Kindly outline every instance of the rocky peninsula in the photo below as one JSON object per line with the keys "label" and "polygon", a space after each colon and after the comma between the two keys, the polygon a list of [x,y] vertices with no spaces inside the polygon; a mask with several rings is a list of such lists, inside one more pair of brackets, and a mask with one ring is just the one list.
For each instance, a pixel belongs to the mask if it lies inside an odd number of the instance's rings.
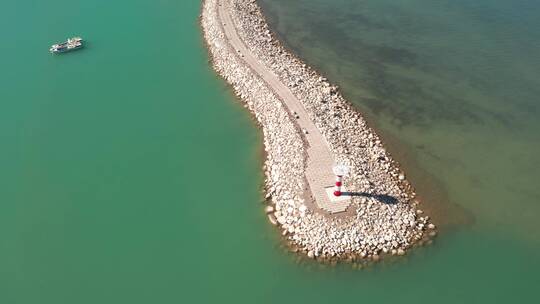
{"label": "rocky peninsula", "polygon": [[[379,260],[382,254],[404,255],[412,246],[428,241],[436,235],[436,228],[418,207],[419,203],[413,188],[397,164],[386,150],[381,140],[352,105],[342,97],[338,88],[283,47],[270,30],[260,9],[255,0],[205,0],[202,7],[201,24],[214,68],[232,87],[239,98],[254,116],[263,132],[266,157],[264,166],[266,211],[271,222],[279,227],[293,250],[304,253],[309,257],[321,260]],[[326,173],[331,173],[328,162],[344,164],[350,169],[343,182],[351,198],[344,212],[331,213],[316,203],[324,197],[322,185],[327,182]]]}

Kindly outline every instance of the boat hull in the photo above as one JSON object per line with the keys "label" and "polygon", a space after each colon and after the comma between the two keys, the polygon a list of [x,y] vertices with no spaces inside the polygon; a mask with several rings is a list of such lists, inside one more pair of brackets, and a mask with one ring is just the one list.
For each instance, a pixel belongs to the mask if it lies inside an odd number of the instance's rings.
{"label": "boat hull", "polygon": [[62,43],[52,45],[50,49],[48,50],[52,53],[63,53],[70,52],[76,50],[77,50],[83,47],[83,42],[82,38],[78,37],[73,37]]}
{"label": "boat hull", "polygon": [[65,47],[67,48],[50,49],[50,52],[54,54],[59,53],[65,53],[81,49],[84,46],[80,45],[82,46],[78,46],[70,48]]}

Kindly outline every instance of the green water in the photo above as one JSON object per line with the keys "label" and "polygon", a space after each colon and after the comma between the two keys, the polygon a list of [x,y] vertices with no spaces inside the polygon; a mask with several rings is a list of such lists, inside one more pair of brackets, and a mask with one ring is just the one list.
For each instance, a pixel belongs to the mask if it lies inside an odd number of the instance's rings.
{"label": "green water", "polygon": [[[534,158],[539,143],[533,129],[538,107],[527,98],[538,71],[528,55],[507,60],[530,72],[508,75],[508,80],[525,79],[531,83],[514,89],[520,99],[514,103],[479,103],[494,111],[514,111],[508,124],[486,119],[483,125],[436,116],[432,112],[445,100],[442,96],[431,104],[424,100],[390,99],[379,108],[357,100],[384,131],[402,138],[402,149],[416,156],[424,170],[435,172],[452,199],[474,215],[475,224],[459,230],[449,229],[432,246],[389,265],[383,264],[361,272],[344,267],[326,268],[305,261],[297,265],[295,257],[281,249],[278,234],[266,221],[261,204],[261,137],[245,110],[237,104],[227,86],[210,70],[197,21],[200,10],[199,0],[157,1],[9,1],[0,4],[0,168],[0,303],[278,303],[381,302],[496,303],[536,299],[536,274],[540,269],[538,230],[532,223],[538,211],[538,193],[529,175],[539,168]],[[346,59],[352,69],[361,65],[335,51],[338,36],[299,48],[312,63],[324,68],[350,94],[368,94],[369,85],[355,86],[354,73],[334,73],[333,67]],[[314,16],[337,26],[343,22],[337,14],[325,16],[318,11],[332,5],[337,10],[354,7],[353,2],[295,1],[288,11],[274,10],[283,30],[307,21],[301,16]],[[55,57],[47,52],[49,44],[79,34],[89,42],[84,50]],[[421,115],[416,118],[431,130],[422,134],[414,123],[391,123],[409,118],[413,112],[398,112],[403,103],[410,102]],[[482,112],[482,108],[468,108],[469,98],[441,113]],[[451,149],[439,135],[464,129],[453,137],[457,145]],[[471,191],[470,177],[488,173],[486,179],[480,179],[477,191]],[[298,42],[296,30],[284,33],[291,46]],[[498,94],[479,85],[476,94],[487,94],[490,99]],[[502,91],[498,82],[488,77],[483,83]],[[398,10],[405,21],[418,12],[412,9],[405,12]],[[390,12],[377,22],[397,22]],[[459,58],[447,55],[448,67],[459,62]],[[487,152],[498,144],[498,158]],[[471,146],[484,129],[486,138]],[[449,77],[446,65],[435,71]],[[368,58],[358,48],[349,52]],[[416,75],[421,69],[412,65],[410,73]],[[426,67],[426,78],[436,72]],[[510,194],[507,188],[515,188],[520,192]],[[409,74],[396,66],[397,73]],[[316,34],[304,29],[302,35]],[[359,71],[360,78],[371,77]],[[501,170],[507,177],[497,177]],[[504,207],[505,202],[516,212]]]}

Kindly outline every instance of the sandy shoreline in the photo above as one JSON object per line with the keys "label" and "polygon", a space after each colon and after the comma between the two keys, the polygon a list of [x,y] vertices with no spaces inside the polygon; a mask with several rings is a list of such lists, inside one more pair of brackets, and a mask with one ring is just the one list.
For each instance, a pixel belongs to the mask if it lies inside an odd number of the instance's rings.
{"label": "sandy shoreline", "polygon": [[[407,249],[436,235],[435,227],[416,205],[414,190],[384,147],[380,139],[355,109],[341,95],[337,87],[332,85],[323,77],[285,49],[270,31],[257,4],[250,0],[205,0],[202,7],[201,24],[214,69],[231,85],[238,96],[254,116],[263,132],[266,159],[264,164],[266,197],[269,203],[266,208],[270,221],[278,225],[293,247],[311,257],[323,260],[330,259],[347,259],[378,260],[381,254],[403,255]],[[347,189],[364,195],[352,197],[352,203],[345,213],[335,216],[319,210],[313,202],[314,197],[306,177],[309,172],[310,149],[320,144],[317,134],[321,134],[334,160],[348,165],[351,169],[344,182]],[[308,133],[299,126],[310,122],[316,126],[315,134]],[[296,111],[304,111],[309,121],[298,122]],[[295,105],[292,99],[301,103],[302,109],[292,112],[290,107]],[[380,197],[391,197],[392,203],[385,201]]]}

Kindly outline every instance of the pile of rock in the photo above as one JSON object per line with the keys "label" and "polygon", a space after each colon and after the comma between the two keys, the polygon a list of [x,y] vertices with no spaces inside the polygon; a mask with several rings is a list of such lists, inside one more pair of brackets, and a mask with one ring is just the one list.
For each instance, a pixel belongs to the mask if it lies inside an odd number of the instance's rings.
{"label": "pile of rock", "polygon": [[[314,258],[332,258],[357,257],[378,260],[381,253],[401,255],[417,241],[435,235],[435,226],[429,222],[429,216],[417,217],[415,193],[398,166],[384,148],[380,139],[355,109],[340,94],[337,86],[333,85],[289,52],[274,38],[255,0],[206,0],[203,5],[201,23],[215,70],[232,85],[236,93],[254,115],[263,132],[266,157],[264,168],[266,196],[271,205],[266,208],[270,221],[281,227],[282,233],[299,250]],[[263,80],[255,74],[229,44],[223,30],[217,9],[218,5],[225,5],[234,20],[237,32],[249,50],[279,78],[303,104],[309,116],[326,139],[337,161],[351,167],[345,182],[347,189],[367,193],[367,197],[353,197],[354,215],[343,217],[333,217],[307,207],[304,201],[310,197],[305,195],[306,183],[305,176],[306,158],[302,132],[296,124],[294,113],[289,113],[282,103]],[[426,236],[425,229],[434,230]],[[384,200],[392,197],[392,202]]]}

